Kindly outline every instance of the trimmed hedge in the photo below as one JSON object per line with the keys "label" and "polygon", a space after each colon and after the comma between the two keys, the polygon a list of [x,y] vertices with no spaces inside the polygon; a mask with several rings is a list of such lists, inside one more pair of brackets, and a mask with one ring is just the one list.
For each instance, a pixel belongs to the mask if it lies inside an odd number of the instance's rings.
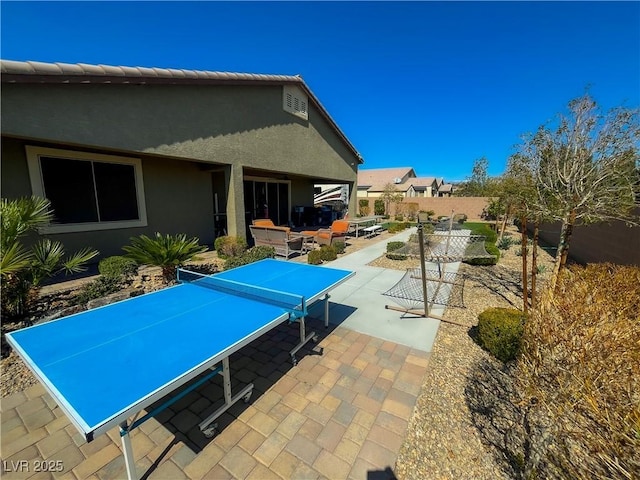
{"label": "trimmed hedge", "polygon": [[121,276],[116,276],[104,275],[84,285],[73,300],[73,303],[79,305],[83,305],[91,300],[103,297],[121,290]]}
{"label": "trimmed hedge", "polygon": [[275,258],[275,250],[273,247],[265,246],[255,246],[236,256],[230,257],[225,261],[224,268],[226,270],[244,265],[268,258]]}
{"label": "trimmed hedge", "polygon": [[319,264],[337,259],[337,250],[334,246],[324,245],[320,249],[314,250],[309,252],[308,257],[308,264],[315,265],[319,265]]}
{"label": "trimmed hedge", "polygon": [[519,352],[522,338],[525,320],[525,314],[520,310],[504,308],[491,308],[482,312],[478,317],[478,341],[480,345],[501,361],[506,362],[514,360]]}
{"label": "trimmed hedge", "polygon": [[121,277],[126,279],[135,276],[137,273],[138,267],[137,263],[133,260],[123,256],[111,256],[101,260],[98,265],[98,270],[101,275],[111,277]]}
{"label": "trimmed hedge", "polygon": [[392,252],[401,248],[405,246],[405,242],[399,241],[393,241],[387,243],[387,247],[386,251],[388,252]]}
{"label": "trimmed hedge", "polygon": [[321,255],[321,259],[324,261],[331,261],[337,259],[337,253],[336,249],[332,246],[327,245],[323,245],[320,249]]}
{"label": "trimmed hedge", "polygon": [[346,243],[343,241],[335,241],[332,246],[333,246],[337,253],[337,254],[341,254],[345,252],[346,248]]}
{"label": "trimmed hedge", "polygon": [[322,263],[322,254],[320,250],[313,250],[308,253],[308,264],[313,265],[318,265]]}
{"label": "trimmed hedge", "polygon": [[496,245],[489,242],[485,242],[485,248],[488,254],[494,255],[494,258],[473,258],[463,262],[472,265],[493,265],[497,264],[500,257],[500,251]]}
{"label": "trimmed hedge", "polygon": [[242,255],[247,249],[247,243],[245,239],[241,237],[229,236],[222,236],[215,239],[214,246],[219,258],[225,259]]}

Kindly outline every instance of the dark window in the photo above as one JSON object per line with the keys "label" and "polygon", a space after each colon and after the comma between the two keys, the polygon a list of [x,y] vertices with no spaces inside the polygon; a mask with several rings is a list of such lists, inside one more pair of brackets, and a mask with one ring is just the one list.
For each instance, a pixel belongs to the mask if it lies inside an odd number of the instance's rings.
{"label": "dark window", "polygon": [[134,165],[118,164],[94,162],[94,172],[98,203],[101,221],[112,221],[133,220],[139,218],[138,211]]}
{"label": "dark window", "polygon": [[56,222],[65,224],[72,223],[103,222],[139,219],[134,165],[45,157],[40,158],[45,195],[51,202]]}

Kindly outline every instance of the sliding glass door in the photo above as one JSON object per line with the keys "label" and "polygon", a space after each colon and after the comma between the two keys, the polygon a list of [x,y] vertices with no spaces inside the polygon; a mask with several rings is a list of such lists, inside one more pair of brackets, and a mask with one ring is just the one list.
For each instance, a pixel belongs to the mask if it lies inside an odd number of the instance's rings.
{"label": "sliding glass door", "polygon": [[244,192],[245,208],[247,225],[251,224],[252,220],[260,218],[268,218],[272,220],[275,225],[288,225],[290,222],[289,214],[290,216],[289,195],[290,185],[288,181],[269,180],[256,178],[246,178],[244,181]]}

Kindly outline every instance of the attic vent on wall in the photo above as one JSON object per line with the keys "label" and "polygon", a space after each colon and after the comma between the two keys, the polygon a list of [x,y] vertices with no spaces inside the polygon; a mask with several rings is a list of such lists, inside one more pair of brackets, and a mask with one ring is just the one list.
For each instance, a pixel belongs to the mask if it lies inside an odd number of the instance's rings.
{"label": "attic vent on wall", "polygon": [[308,97],[302,90],[295,86],[284,85],[283,90],[283,109],[287,112],[291,113],[308,121]]}

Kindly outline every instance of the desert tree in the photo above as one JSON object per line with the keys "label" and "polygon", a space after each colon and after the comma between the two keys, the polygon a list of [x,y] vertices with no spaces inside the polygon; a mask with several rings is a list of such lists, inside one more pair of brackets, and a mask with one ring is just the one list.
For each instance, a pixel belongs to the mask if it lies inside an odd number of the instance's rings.
{"label": "desert tree", "polygon": [[384,187],[383,193],[379,196],[384,201],[386,214],[390,214],[390,205],[392,204],[396,205],[403,201],[404,196],[402,192],[398,191],[395,185],[391,183],[387,183]]}
{"label": "desert tree", "polygon": [[536,208],[547,220],[561,222],[561,231],[550,285],[553,292],[561,270],[565,267],[574,226],[619,220],[631,225],[638,224],[638,217],[634,213],[640,191],[638,179],[638,141],[640,134],[637,109],[618,107],[603,113],[590,95],[586,94],[569,102],[567,114],[558,116],[557,125],[553,128],[543,125],[533,134],[526,137],[519,153],[525,158],[535,176]]}
{"label": "desert tree", "polygon": [[[541,210],[538,208],[537,193],[535,186],[535,173],[532,165],[525,156],[516,153],[508,159],[507,168],[501,179],[500,197],[506,208],[519,221],[521,238],[523,310],[528,312],[529,296],[531,297],[531,306],[535,305],[536,298],[538,231],[539,225],[543,217]],[[532,246],[531,291],[528,287],[528,253],[529,247],[528,226],[532,221],[534,232]]]}
{"label": "desert tree", "polygon": [[467,178],[456,191],[455,196],[474,197],[490,196],[493,192],[493,185],[488,174],[489,161],[484,157],[480,158],[475,160],[472,169],[471,176]]}

